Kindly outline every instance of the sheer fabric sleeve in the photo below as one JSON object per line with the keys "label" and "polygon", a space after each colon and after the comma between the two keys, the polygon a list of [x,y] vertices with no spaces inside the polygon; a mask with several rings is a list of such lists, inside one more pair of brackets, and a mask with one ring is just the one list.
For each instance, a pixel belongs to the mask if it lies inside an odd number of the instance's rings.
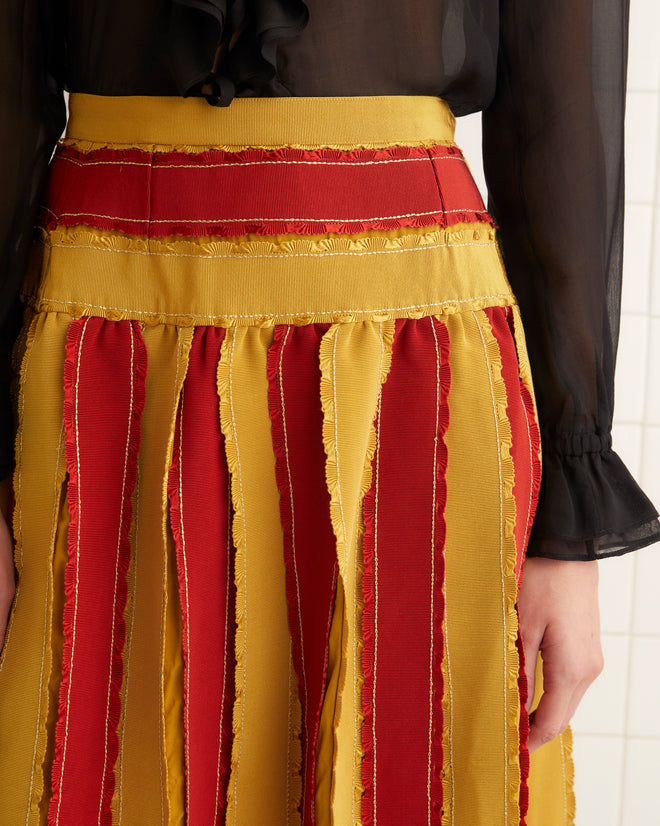
{"label": "sheer fabric sleeve", "polygon": [[5,477],[11,460],[11,440],[12,420],[9,393],[8,362],[13,340],[20,326],[21,314],[17,296],[24,274],[33,233],[33,225],[50,156],[65,123],[65,109],[62,91],[48,72],[43,11],[38,0],[2,0],[0,6],[0,338],[0,474]]}
{"label": "sheer fabric sleeve", "polygon": [[501,0],[497,93],[483,116],[484,164],[492,212],[499,227],[500,244],[511,284],[519,300],[527,338],[542,435],[543,475],[538,510],[527,554],[578,560],[621,554],[660,539],[660,527],[655,510],[612,448],[611,434],[614,397],[614,373],[620,314],[624,180],[623,146],[628,14],[628,0],[557,0],[553,3],[531,3],[526,0]]}

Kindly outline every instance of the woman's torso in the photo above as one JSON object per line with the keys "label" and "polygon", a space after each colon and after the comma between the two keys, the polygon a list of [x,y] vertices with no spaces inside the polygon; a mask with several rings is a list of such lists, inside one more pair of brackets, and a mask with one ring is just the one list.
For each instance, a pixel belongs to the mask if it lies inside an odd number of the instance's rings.
{"label": "woman's torso", "polygon": [[[233,57],[221,64],[219,72],[235,81],[236,95],[291,94],[298,96],[341,96],[398,94],[443,96],[457,115],[483,109],[493,96],[497,55],[499,0],[385,0],[326,0],[249,2],[245,3],[208,0],[204,12],[173,0],[69,0],[63,3],[45,0],[50,62],[59,81],[72,91],[113,95],[147,94],[168,95],[186,92],[193,70],[212,71],[215,34],[245,28],[232,44]],[[279,78],[269,76],[268,55],[273,54]],[[305,26],[305,5],[310,16]],[[222,26],[213,15],[225,18]]]}

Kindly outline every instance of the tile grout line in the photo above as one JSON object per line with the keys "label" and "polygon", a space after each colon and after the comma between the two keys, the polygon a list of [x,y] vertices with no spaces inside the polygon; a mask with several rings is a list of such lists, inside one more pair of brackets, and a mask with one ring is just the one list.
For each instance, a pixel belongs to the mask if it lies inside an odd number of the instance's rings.
{"label": "tile grout line", "polygon": [[[635,595],[637,590],[639,565],[636,553],[632,563],[632,578],[631,601],[628,618],[629,633],[624,713],[624,737],[622,745],[622,760],[619,812],[619,825],[623,826],[626,808],[626,792],[628,769],[628,737],[631,718],[632,672],[635,619]],[[648,414],[649,384],[651,377],[651,315],[650,311],[647,315],[649,319],[646,335],[646,350],[645,381],[643,389],[643,417],[639,453],[640,470],[643,477],[644,447]],[[655,255],[658,245],[655,230],[655,213],[653,219],[648,270],[647,275],[649,286],[649,308],[653,307],[654,288],[652,275]],[[656,145],[653,174],[654,179],[654,203],[657,208],[657,196],[660,179],[660,143],[656,135]],[[655,91],[656,100],[660,100],[660,92]],[[660,124],[660,106],[657,115],[658,124]]]}

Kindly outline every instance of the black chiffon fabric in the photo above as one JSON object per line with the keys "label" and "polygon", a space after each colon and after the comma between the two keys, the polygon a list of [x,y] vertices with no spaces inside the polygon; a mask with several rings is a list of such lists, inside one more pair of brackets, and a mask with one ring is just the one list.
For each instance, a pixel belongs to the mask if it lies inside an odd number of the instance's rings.
{"label": "black chiffon fabric", "polygon": [[483,154],[491,210],[499,226],[499,239],[509,278],[520,303],[528,341],[543,440],[543,479],[529,555],[582,560],[624,553],[660,539],[657,513],[612,449],[611,436],[621,285],[623,202],[623,129],[627,50],[628,0],[557,0],[553,4],[512,0],[311,0],[4,0],[0,6],[0,144],[2,149],[0,227],[2,337],[6,351],[21,321],[16,296],[24,274],[34,219],[52,150],[65,122],[64,90],[105,95],[204,95],[212,105],[230,105],[234,96],[279,96],[438,95],[447,101],[457,116],[483,110]]}

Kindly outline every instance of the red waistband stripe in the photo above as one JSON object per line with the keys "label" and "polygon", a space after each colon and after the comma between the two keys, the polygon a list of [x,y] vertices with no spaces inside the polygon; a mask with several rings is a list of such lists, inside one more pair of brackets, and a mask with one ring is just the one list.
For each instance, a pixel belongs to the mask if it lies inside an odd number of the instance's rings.
{"label": "red waistband stripe", "polygon": [[261,234],[265,235],[343,233],[438,225],[445,227],[465,222],[492,223],[460,150],[454,146],[414,147],[354,151],[282,149],[276,151],[250,150],[234,153],[224,151],[152,153],[137,149],[102,149],[84,153],[70,146],[60,146],[53,163],[42,221],[47,227],[85,225],[104,230],[151,237]]}

